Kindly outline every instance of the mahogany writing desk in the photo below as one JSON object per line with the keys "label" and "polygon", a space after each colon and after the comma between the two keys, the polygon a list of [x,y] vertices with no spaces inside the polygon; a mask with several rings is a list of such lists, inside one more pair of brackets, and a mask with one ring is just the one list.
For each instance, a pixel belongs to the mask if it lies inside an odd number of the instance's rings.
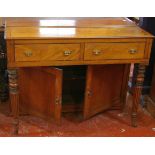
{"label": "mahogany writing desk", "polygon": [[132,63],[139,65],[133,95],[133,101],[131,117],[132,119],[132,127],[137,125],[136,121],[138,104],[140,100],[141,88],[144,77],[145,66],[148,64],[149,60],[153,36],[135,25],[135,24],[126,18],[41,18],[13,18],[7,20],[6,23],[5,35],[7,42],[8,71],[9,77],[10,99],[12,113],[15,118],[16,133],[18,130],[18,123],[19,109],[31,114],[50,119],[53,118],[59,125],[62,112],[75,111],[81,111],[84,119],[87,119],[98,113],[108,109],[119,109],[123,108],[125,102],[127,90],[127,84],[130,65]]}

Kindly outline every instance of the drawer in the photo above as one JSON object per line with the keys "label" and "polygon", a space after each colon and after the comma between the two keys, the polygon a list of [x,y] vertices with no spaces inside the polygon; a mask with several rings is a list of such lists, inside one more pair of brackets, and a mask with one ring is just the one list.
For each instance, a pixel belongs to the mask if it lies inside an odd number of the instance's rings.
{"label": "drawer", "polygon": [[61,60],[79,60],[80,58],[80,44],[27,44],[23,45],[15,45],[15,61],[40,61]]}
{"label": "drawer", "polygon": [[113,59],[139,59],[144,58],[145,43],[86,43],[85,48],[84,59],[87,60],[96,60]]}

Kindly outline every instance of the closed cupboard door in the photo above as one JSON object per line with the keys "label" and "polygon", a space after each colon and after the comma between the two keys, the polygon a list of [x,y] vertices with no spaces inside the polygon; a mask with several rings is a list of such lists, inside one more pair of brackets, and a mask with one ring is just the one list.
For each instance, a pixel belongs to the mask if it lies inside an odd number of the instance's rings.
{"label": "closed cupboard door", "polygon": [[24,68],[20,70],[20,97],[21,104],[23,107],[23,109],[27,109],[28,113],[33,115],[38,116],[43,118],[54,119],[57,124],[59,124],[61,120],[61,112],[62,104],[61,106],[62,94],[62,70],[52,67],[43,67],[45,68],[39,67],[32,68],[34,67],[30,68]]}
{"label": "closed cupboard door", "polygon": [[87,70],[86,85],[85,93],[84,110],[84,119],[87,119],[92,116],[105,110],[109,109],[114,105],[119,102],[120,102],[121,92],[123,75],[124,71],[124,65],[89,65]]}

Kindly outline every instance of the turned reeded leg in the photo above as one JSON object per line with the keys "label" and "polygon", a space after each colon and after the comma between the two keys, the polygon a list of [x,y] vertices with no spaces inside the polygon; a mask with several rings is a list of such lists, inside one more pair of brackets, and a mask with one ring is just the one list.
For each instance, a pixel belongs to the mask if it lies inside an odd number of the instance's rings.
{"label": "turned reeded leg", "polygon": [[140,102],[141,93],[144,79],[145,67],[146,66],[142,64],[138,64],[136,75],[135,83],[133,91],[133,102],[132,107],[131,122],[132,126],[135,127],[137,126],[137,114],[138,106]]}
{"label": "turned reeded leg", "polygon": [[9,85],[10,100],[11,110],[12,113],[14,118],[14,133],[12,134],[16,135],[18,134],[19,122],[18,115],[19,117],[19,97],[18,82],[18,69],[10,68],[12,69],[8,69]]}

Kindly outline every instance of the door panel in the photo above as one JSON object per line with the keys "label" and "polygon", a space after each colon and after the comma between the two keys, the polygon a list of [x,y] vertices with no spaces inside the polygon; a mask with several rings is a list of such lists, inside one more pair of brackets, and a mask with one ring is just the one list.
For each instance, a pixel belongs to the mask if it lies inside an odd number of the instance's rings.
{"label": "door panel", "polygon": [[21,109],[27,110],[28,113],[37,116],[44,118],[50,119],[53,118],[58,124],[60,123],[61,115],[61,103],[62,83],[62,70],[56,68],[48,67],[40,68],[42,67],[36,67],[34,68],[24,68],[20,69],[20,77],[19,75],[20,81],[20,85],[19,83],[20,89],[20,93]]}
{"label": "door panel", "polygon": [[98,113],[108,109],[112,107],[115,104],[119,102],[120,102],[121,92],[122,83],[124,70],[124,65],[90,65],[92,66],[88,66],[87,75],[86,89],[85,94],[84,113],[84,118],[86,119]]}

